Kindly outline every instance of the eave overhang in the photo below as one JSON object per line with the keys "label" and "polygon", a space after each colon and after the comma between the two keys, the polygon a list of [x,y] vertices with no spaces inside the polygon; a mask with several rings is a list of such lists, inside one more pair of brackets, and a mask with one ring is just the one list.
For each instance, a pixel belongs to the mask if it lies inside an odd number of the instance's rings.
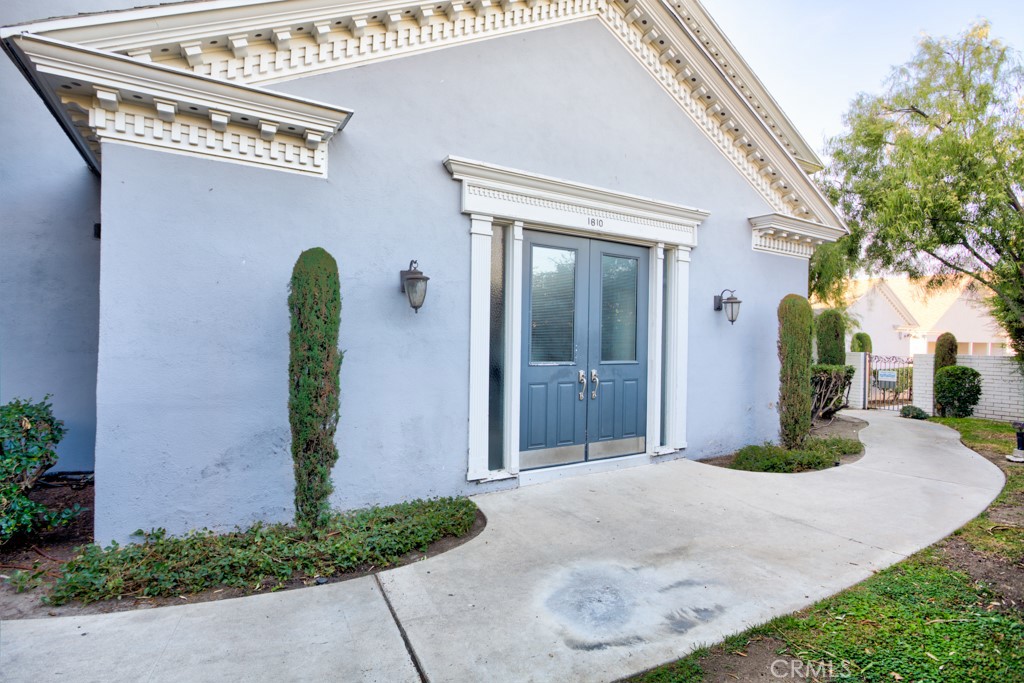
{"label": "eave overhang", "polygon": [[0,30],[2,38],[30,32],[104,53],[115,53],[141,63],[150,63],[228,83],[263,85],[490,38],[596,18],[617,38],[765,200],[771,211],[845,229],[841,218],[807,175],[821,163],[697,0],[446,0],[438,5],[394,0],[208,0],[49,20]]}
{"label": "eave overhang", "polygon": [[234,83],[229,83],[164,66],[31,34],[17,34],[4,38],[4,46],[36,88],[93,169],[100,170],[101,141],[118,142],[173,152],[240,162],[280,170],[322,176],[327,174],[327,142],[349,121],[351,110]]}
{"label": "eave overhang", "polygon": [[825,243],[835,242],[847,233],[846,228],[837,228],[813,221],[789,215],[774,213],[748,218],[752,231],[752,246],[754,250],[809,260],[817,247]]}

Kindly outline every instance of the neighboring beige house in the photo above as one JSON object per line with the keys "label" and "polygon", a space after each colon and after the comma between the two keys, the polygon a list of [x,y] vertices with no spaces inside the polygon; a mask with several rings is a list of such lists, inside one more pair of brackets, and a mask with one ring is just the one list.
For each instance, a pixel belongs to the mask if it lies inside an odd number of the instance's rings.
{"label": "neighboring beige house", "polygon": [[927,280],[912,282],[905,277],[859,279],[852,281],[847,293],[848,310],[860,323],[860,330],[868,333],[872,339],[873,353],[877,355],[902,356],[934,352],[937,336],[950,331],[958,340],[958,353],[962,355],[1012,355],[1006,335],[989,313],[984,301],[985,295],[970,284],[967,278],[937,289],[927,289]]}

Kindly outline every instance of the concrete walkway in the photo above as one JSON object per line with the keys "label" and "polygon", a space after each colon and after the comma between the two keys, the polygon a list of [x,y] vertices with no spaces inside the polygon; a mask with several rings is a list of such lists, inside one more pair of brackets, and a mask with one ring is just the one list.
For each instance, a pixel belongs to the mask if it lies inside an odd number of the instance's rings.
{"label": "concrete walkway", "polygon": [[580,477],[476,498],[489,521],[481,536],[446,554],[371,577],[308,589],[210,603],[104,615],[0,622],[0,681],[155,681],[418,681],[423,674],[429,681],[610,681],[683,656],[693,649],[831,595],[949,534],[982,511],[1003,487],[1001,471],[960,444],[956,433],[937,424],[901,419],[887,412],[848,412],[871,423],[861,434],[867,454],[857,463],[825,471],[795,475],[746,473],[683,461]]}

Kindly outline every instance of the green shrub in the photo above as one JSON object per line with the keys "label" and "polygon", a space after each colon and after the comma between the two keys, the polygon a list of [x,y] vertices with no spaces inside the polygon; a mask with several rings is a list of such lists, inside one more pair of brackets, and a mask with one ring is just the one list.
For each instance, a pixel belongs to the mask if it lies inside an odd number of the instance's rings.
{"label": "green shrub", "polygon": [[962,418],[971,416],[975,407],[980,400],[982,389],[980,373],[972,368],[961,366],[950,366],[940,369],[936,374],[934,384],[934,396],[941,417],[953,417]]}
{"label": "green shrub", "polygon": [[862,352],[870,354],[872,351],[872,341],[870,335],[865,332],[856,332],[851,339],[851,352]]}
{"label": "green shrub", "polygon": [[729,466],[733,469],[748,471],[779,473],[793,473],[823,469],[837,465],[841,456],[858,454],[863,450],[860,441],[840,437],[808,438],[803,449],[789,450],[775,444],[751,445],[740,449]]}
{"label": "green shrub", "polygon": [[817,418],[829,418],[843,408],[848,407],[848,398],[855,370],[854,366],[816,364],[811,367],[812,393],[812,417]]}
{"label": "green shrub", "polygon": [[730,467],[739,470],[759,472],[784,473],[792,473],[822,469],[834,466],[835,460],[824,452],[807,450],[789,450],[770,443],[762,445],[753,445],[747,446],[738,451]]}
{"label": "green shrub", "polygon": [[813,314],[811,307],[806,298],[795,294],[790,294],[783,298],[778,308],[778,354],[781,366],[780,371],[779,406],[781,439],[784,446],[793,450],[802,446],[809,433],[811,425],[811,361]]}
{"label": "green shrub", "polygon": [[934,358],[933,374],[937,374],[940,369],[951,366],[955,366],[957,362],[957,340],[953,334],[946,332],[937,337]]}
{"label": "green shrub", "polygon": [[288,300],[291,315],[289,377],[289,407],[294,465],[296,524],[306,531],[322,526],[329,514],[329,497],[332,490],[331,471],[339,456],[334,440],[338,418],[339,390],[339,374],[343,356],[338,348],[341,302],[338,269],[335,259],[320,247],[302,252],[293,269]]}
{"label": "green shrub", "polygon": [[51,511],[41,504],[29,499],[28,494],[41,476],[57,463],[56,447],[65,434],[63,422],[55,419],[48,396],[38,403],[20,399],[15,399],[0,407],[0,546],[16,535],[23,535],[66,525],[82,510],[79,506],[59,511]]}
{"label": "green shrub", "polygon": [[921,420],[926,420],[929,416],[925,411],[918,407],[910,405],[902,406],[900,413],[901,417]]}
{"label": "green shrub", "polygon": [[842,313],[835,309],[828,309],[819,314],[815,323],[817,343],[818,362],[823,365],[844,365],[846,361],[844,348],[845,338],[845,323]]}
{"label": "green shrub", "polygon": [[75,599],[87,603],[110,598],[147,596],[164,597],[195,593],[220,586],[256,590],[279,587],[288,580],[307,580],[390,566],[411,550],[425,551],[429,544],[444,537],[464,537],[472,528],[478,508],[466,498],[443,498],[368,509],[343,514],[329,513],[322,528],[304,537],[293,526],[257,524],[245,531],[219,535],[203,530],[180,537],[170,537],[162,530],[139,533],[142,543],[120,546],[115,543],[105,549],[95,545],[84,546],[79,555],[63,565],[48,601],[59,605]]}

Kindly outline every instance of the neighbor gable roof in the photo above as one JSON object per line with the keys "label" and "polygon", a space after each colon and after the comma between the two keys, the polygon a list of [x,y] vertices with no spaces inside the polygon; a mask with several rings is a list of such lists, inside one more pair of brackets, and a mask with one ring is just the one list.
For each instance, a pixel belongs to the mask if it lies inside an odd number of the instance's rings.
{"label": "neighbor gable roof", "polygon": [[955,303],[966,294],[971,283],[965,276],[940,287],[930,287],[927,279],[915,281],[901,277],[887,278],[860,279],[852,281],[847,291],[846,300],[848,305],[852,305],[873,290],[877,290],[905,322],[904,328],[930,332]]}
{"label": "neighbor gable roof", "polygon": [[[447,0],[437,5],[394,0],[207,0],[50,20],[7,28],[0,32],[4,45],[45,97],[72,137],[100,139],[106,135],[133,136],[147,141],[170,124],[167,135],[178,138],[196,130],[204,141],[208,128],[194,119],[218,119],[221,133],[234,131],[226,140],[211,133],[212,144],[231,151],[242,147],[252,158],[283,133],[273,120],[265,126],[233,112],[164,100],[137,82],[101,94],[101,77],[116,69],[112,61],[94,69],[98,74],[78,73],[71,83],[60,73],[43,73],[32,48],[47,40],[50,48],[73,48],[96,63],[113,54],[144,65],[173,69],[201,78],[251,87],[518,32],[596,18],[612,32],[777,213],[821,225],[829,242],[845,232],[843,221],[805,173],[820,167],[820,161],[697,0]],[[124,121],[116,120],[120,130],[96,129],[95,121],[105,122],[125,104],[136,108],[127,114],[139,122],[126,133]],[[96,144],[78,143],[93,165],[97,167]],[[334,134],[352,113],[338,107]],[[184,127],[174,125],[185,112],[197,112]],[[282,155],[302,147],[287,143],[279,150]]]}

